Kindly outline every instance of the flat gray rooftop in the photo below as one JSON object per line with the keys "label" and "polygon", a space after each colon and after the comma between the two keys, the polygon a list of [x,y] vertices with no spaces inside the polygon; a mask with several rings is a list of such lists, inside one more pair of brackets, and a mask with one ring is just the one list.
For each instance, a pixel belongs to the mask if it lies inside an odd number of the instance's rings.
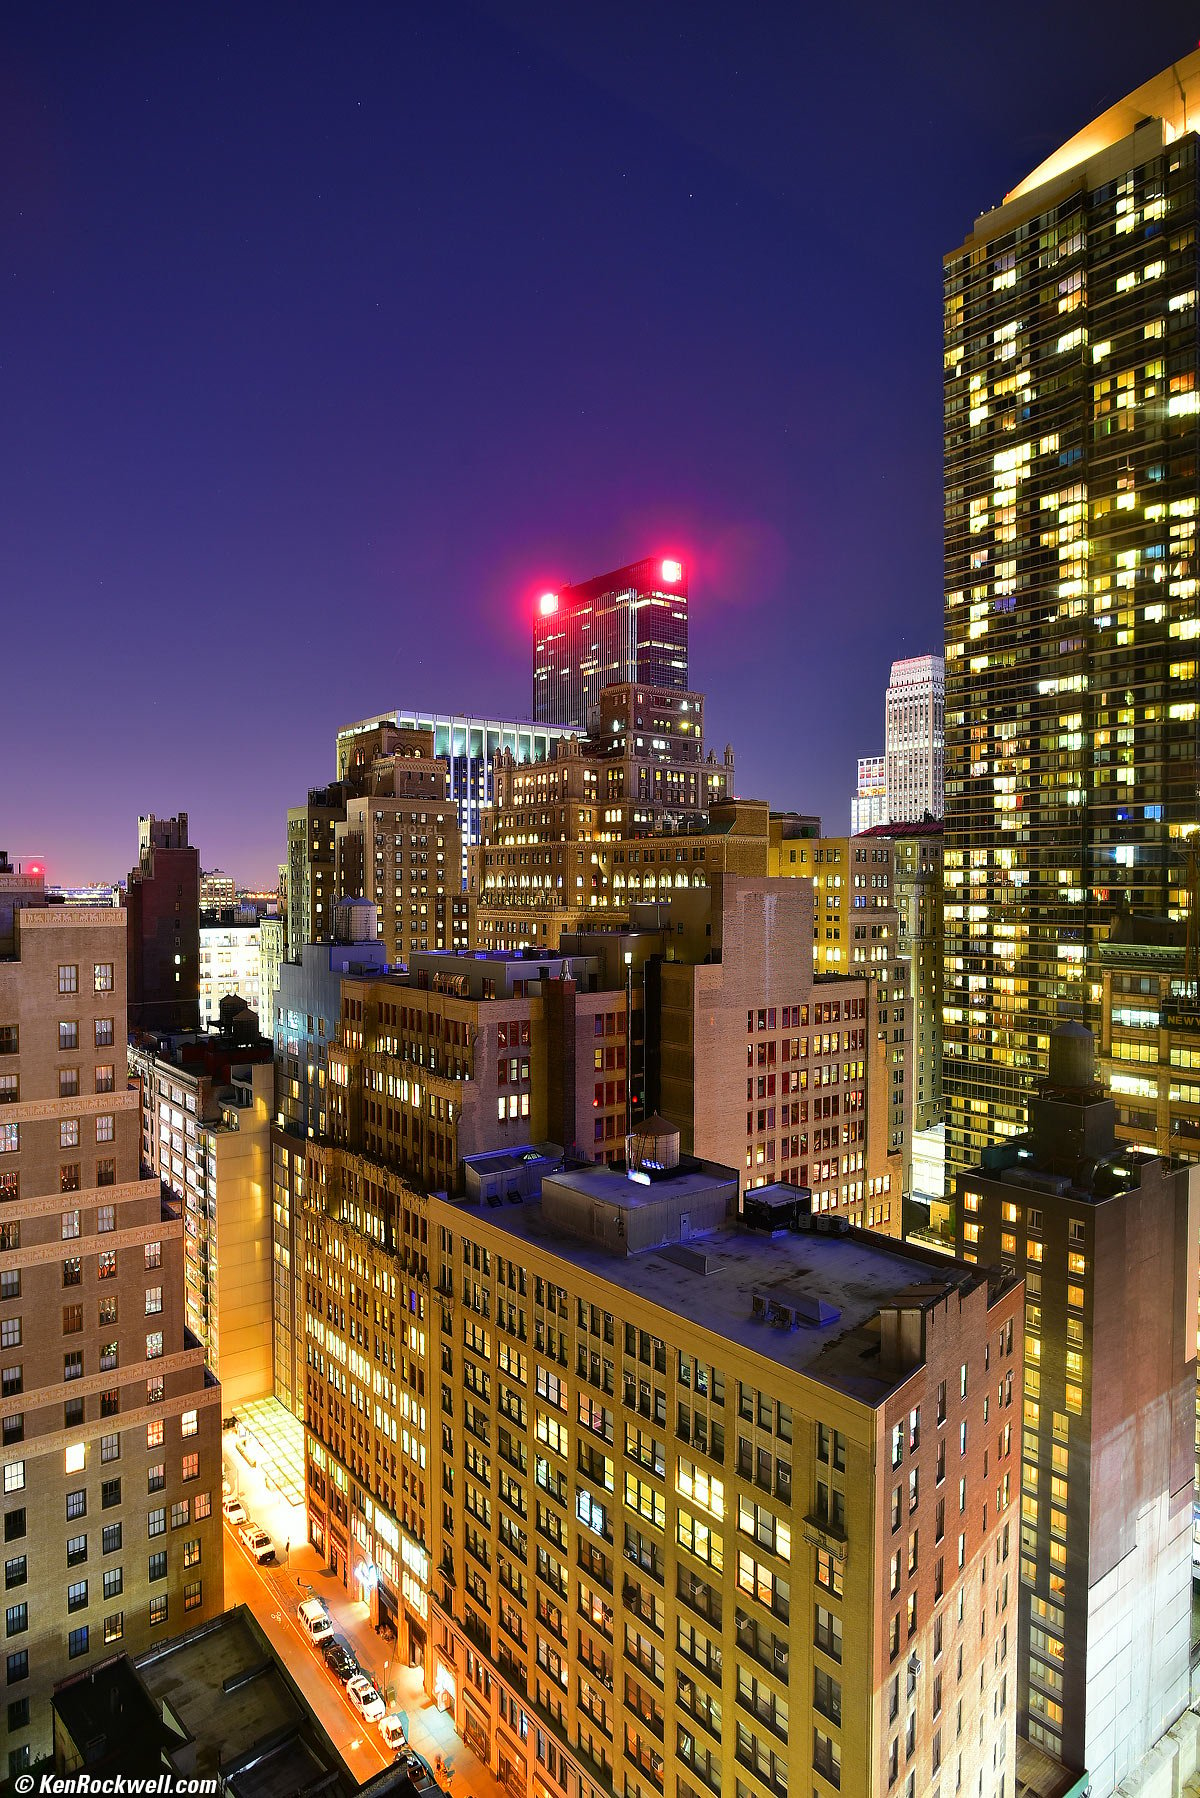
{"label": "flat gray rooftop", "polygon": [[[700,1168],[673,1171],[668,1179],[644,1183],[632,1180],[623,1172],[597,1164],[547,1175],[556,1188],[565,1188],[603,1203],[630,1210],[660,1204],[665,1200],[684,1200],[703,1194],[714,1194],[737,1180],[732,1170],[722,1179]],[[697,1237],[697,1242],[704,1243],[710,1239]]]}
{"label": "flat gray rooftop", "polygon": [[[235,1611],[222,1619],[222,1627],[193,1638],[183,1638],[173,1650],[138,1661],[138,1672],[156,1700],[165,1700],[201,1746],[196,1770],[199,1775],[216,1771],[216,1760],[208,1764],[210,1757],[222,1752],[228,1758],[287,1725],[298,1726],[302,1714],[271,1663],[239,1616]],[[243,1676],[254,1667],[264,1667],[263,1673],[228,1693],[223,1690],[224,1680]]]}
{"label": "flat gray rooftop", "polygon": [[[984,1271],[933,1253],[916,1250],[860,1230],[839,1237],[814,1233],[759,1233],[732,1226],[688,1237],[687,1244],[621,1255],[551,1227],[537,1201],[496,1207],[472,1204],[456,1206],[458,1213],[509,1238],[511,1258],[520,1261],[523,1244],[557,1255],[598,1285],[615,1289],[609,1301],[597,1290],[596,1301],[620,1311],[620,1293],[630,1292],[690,1324],[701,1327],[792,1372],[808,1376],[868,1406],[877,1406],[904,1378],[880,1371],[878,1326],[870,1327],[881,1306],[908,1293],[916,1305],[987,1278]],[[792,1304],[802,1295],[836,1309],[839,1318],[823,1327],[781,1328],[754,1314],[754,1295]],[[613,1181],[653,1203],[655,1187],[636,1187],[606,1170],[584,1170],[589,1182]],[[697,1175],[706,1190],[712,1186],[711,1176]]]}
{"label": "flat gray rooftop", "polygon": [[539,1161],[558,1158],[562,1152],[558,1145],[544,1141],[544,1143],[519,1145],[511,1149],[503,1149],[483,1152],[465,1158],[465,1165],[479,1172],[504,1171]]}

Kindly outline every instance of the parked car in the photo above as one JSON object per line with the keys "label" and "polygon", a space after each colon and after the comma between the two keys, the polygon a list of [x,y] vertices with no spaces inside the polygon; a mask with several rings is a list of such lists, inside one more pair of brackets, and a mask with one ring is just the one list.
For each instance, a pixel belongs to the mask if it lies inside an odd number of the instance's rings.
{"label": "parked car", "polygon": [[275,1561],[275,1550],[271,1537],[257,1524],[249,1520],[239,1527],[239,1536],[255,1561],[260,1564]]}
{"label": "parked car", "polygon": [[222,1507],[225,1518],[232,1524],[236,1526],[243,1524],[248,1521],[248,1516],[241,1499],[235,1495],[223,1499]]}
{"label": "parked car", "polygon": [[352,1649],[344,1637],[333,1634],[325,1636],[321,1644],[321,1651],[327,1666],[333,1675],[344,1685],[360,1674],[361,1670]]}
{"label": "parked car", "polygon": [[407,1739],[400,1717],[394,1714],[388,1714],[379,1719],[377,1728],[387,1748],[395,1753],[407,1748]]}
{"label": "parked car", "polygon": [[370,1680],[361,1674],[348,1681],[346,1689],[348,1697],[367,1722],[376,1722],[385,1715],[386,1707],[383,1700]]}
{"label": "parked car", "polygon": [[324,1605],[319,1599],[311,1598],[300,1603],[297,1607],[297,1616],[301,1626],[307,1633],[314,1644],[318,1644],[333,1633],[333,1623]]}

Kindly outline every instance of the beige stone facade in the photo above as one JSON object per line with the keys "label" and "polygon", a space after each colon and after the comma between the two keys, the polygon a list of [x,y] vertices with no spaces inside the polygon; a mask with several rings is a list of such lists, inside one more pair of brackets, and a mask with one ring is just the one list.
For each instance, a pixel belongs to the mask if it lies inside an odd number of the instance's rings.
{"label": "beige stone facade", "polygon": [[[155,1177],[141,1177],[139,1095],[126,1080],[126,912],[45,906],[40,890],[13,892],[8,875],[0,911],[0,1219],[0,1458],[5,1562],[6,1752],[12,1772],[51,1749],[50,1691],[56,1681],[123,1649],[135,1653],[222,1608],[220,1388],[206,1378],[202,1347],[186,1332],[183,1305],[183,1221]],[[2,920],[14,901],[11,935]]]}
{"label": "beige stone facade", "polygon": [[890,1046],[883,1042],[878,985],[864,973],[855,978],[819,977],[813,972],[813,885],[804,881],[736,879],[717,875],[711,892],[701,896],[705,951],[661,964],[660,1077],[655,1100],[658,1110],[680,1126],[684,1149],[738,1167],[744,1189],[777,1180],[811,1189],[814,1211],[839,1211],[855,1222],[899,1236],[901,1229],[902,1155],[890,1142]]}
{"label": "beige stone facade", "polygon": [[[542,1205],[457,1206],[431,1199],[430,1429],[443,1470],[432,1522],[431,1646],[426,1685],[513,1794],[772,1795],[1012,1793],[1015,1738],[1016,1477],[1021,1355],[1020,1283],[982,1279],[945,1259],[893,1251],[876,1236],[764,1238],[730,1224],[691,1239],[690,1257],[613,1252],[544,1219]],[[773,1293],[786,1302],[792,1284],[825,1303],[824,1322],[789,1331],[766,1320]],[[602,1210],[644,1190],[601,1171],[590,1200]],[[645,1201],[669,1210],[668,1180]],[[679,1241],[680,1218],[662,1228]]]}
{"label": "beige stone facade", "polygon": [[877,1040],[885,1046],[889,1072],[889,1147],[902,1156],[902,1186],[907,1192],[910,1181],[912,1113],[912,1010],[909,961],[901,955],[901,924],[894,884],[893,852],[890,840],[867,835],[860,837],[825,837],[779,840],[772,843],[770,871],[781,876],[811,879],[815,895],[813,930],[815,965],[818,974],[865,974],[875,981],[878,993]]}
{"label": "beige stone facade", "polygon": [[264,1325],[272,1307],[272,1241],[270,1143],[273,1070],[270,1060],[217,1062],[217,1078],[203,1062],[189,1067],[179,1047],[130,1045],[129,1070],[144,1092],[143,1155],[184,1206],[186,1322],[203,1346],[207,1364],[223,1386],[225,1412],[272,1391],[272,1343]]}
{"label": "beige stone facade", "polygon": [[721,764],[703,748],[703,695],[662,693],[625,685],[604,689],[589,738],[559,740],[543,763],[519,763],[509,754],[498,759],[494,773],[496,803],[485,821],[481,843],[468,855],[471,946],[508,952],[524,947],[554,950],[564,934],[621,921],[630,905],[680,887],[704,884],[712,868],[748,873],[765,872],[765,851],[755,845],[767,832],[767,806],[733,809],[729,800],[734,770],[731,749]]}

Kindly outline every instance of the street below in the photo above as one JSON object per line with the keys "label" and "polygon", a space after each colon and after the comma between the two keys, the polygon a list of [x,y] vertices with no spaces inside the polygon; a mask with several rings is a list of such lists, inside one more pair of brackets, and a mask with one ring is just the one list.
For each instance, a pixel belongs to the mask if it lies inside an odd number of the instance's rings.
{"label": "street below", "polygon": [[310,1597],[318,1597],[330,1612],[336,1634],[344,1637],[387,1705],[400,1718],[411,1746],[436,1770],[442,1761],[441,1784],[455,1798],[508,1798],[497,1778],[458,1737],[451,1718],[425,1695],[422,1671],[396,1660],[396,1644],[375,1632],[367,1605],[352,1596],[307,1542],[304,1506],[290,1503],[283,1489],[295,1490],[293,1482],[279,1476],[254,1442],[228,1431],[224,1438],[224,1476],[228,1492],[241,1498],[248,1517],[268,1532],[276,1549],[276,1563],[255,1564],[233,1524],[225,1521],[225,1605],[246,1604],[352,1773],[363,1783],[393,1760],[375,1725],[364,1721],[297,1620],[297,1606]]}

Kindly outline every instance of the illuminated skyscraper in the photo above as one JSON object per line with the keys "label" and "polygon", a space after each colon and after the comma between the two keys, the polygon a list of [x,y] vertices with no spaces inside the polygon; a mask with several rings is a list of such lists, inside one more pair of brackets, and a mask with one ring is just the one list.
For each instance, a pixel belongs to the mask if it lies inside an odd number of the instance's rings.
{"label": "illuminated skyscraper", "polygon": [[944,659],[938,655],[926,655],[894,661],[885,698],[885,822],[918,822],[927,816],[937,820],[944,812]]}
{"label": "illuminated skyscraper", "polygon": [[1179,916],[1186,903],[1185,836],[1197,827],[1196,744],[1200,621],[1195,544],[1200,407],[1196,321],[1198,160],[1184,96],[1200,92],[1200,53],[1194,53],[1100,116],[1024,179],[945,261],[946,854],[946,1092],[949,1166],[961,1171],[995,1138],[1022,1129],[1027,1095],[1043,1066],[1055,1022],[1072,1017],[1098,1030],[1102,982],[1095,951],[1120,916],[1144,911]]}
{"label": "illuminated skyscraper", "polygon": [[603,687],[628,682],[678,692],[688,691],[688,581],[686,565],[675,559],[647,558],[591,580],[541,596],[534,619],[534,717],[539,723],[586,728]]}

